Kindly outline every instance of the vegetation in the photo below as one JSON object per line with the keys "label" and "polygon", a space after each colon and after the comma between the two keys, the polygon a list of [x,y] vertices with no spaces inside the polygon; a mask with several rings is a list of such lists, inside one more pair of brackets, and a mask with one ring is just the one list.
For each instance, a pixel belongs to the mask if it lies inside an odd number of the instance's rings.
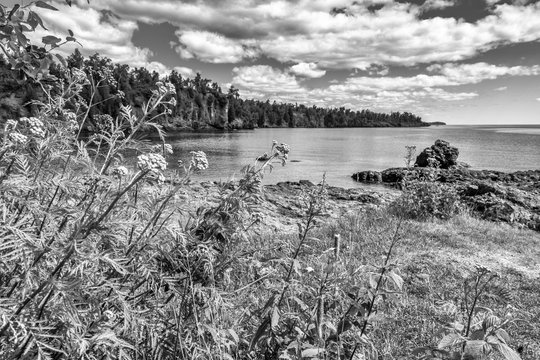
{"label": "vegetation", "polygon": [[[63,70],[64,82],[36,81],[45,97],[33,103],[37,116],[6,120],[0,146],[0,358],[5,359],[381,359],[483,359],[487,358],[532,359],[539,357],[539,276],[529,265],[538,259],[533,250],[524,253],[522,248],[539,249],[540,240],[534,232],[485,223],[462,213],[436,217],[443,202],[435,202],[420,216],[403,216],[384,207],[359,210],[357,214],[325,223],[326,187],[324,181],[299,199],[305,210],[296,232],[276,234],[267,230],[258,217],[258,205],[263,201],[261,179],[275,163],[285,165],[290,149],[288,145],[273,142],[268,160],[245,167],[241,181],[221,184],[218,201],[189,206],[190,174],[210,167],[203,152],[193,151],[183,164],[168,164],[171,149],[158,122],[175,106],[176,85],[157,82],[137,113],[131,105],[120,105],[117,116],[103,116],[91,136],[83,140],[78,136],[96,104],[93,100],[85,104],[84,93],[95,99],[108,73]],[[508,266],[486,269],[498,253],[515,256]],[[150,127],[160,135],[161,142],[155,146],[141,139]],[[136,152],[137,164],[127,164],[122,156],[127,151]],[[410,190],[421,200],[431,194]]]}

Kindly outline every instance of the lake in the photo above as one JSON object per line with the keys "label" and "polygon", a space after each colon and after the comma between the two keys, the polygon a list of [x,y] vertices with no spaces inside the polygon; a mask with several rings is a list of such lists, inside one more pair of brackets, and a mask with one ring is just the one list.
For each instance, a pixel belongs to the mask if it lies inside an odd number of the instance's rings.
{"label": "lake", "polygon": [[189,160],[189,151],[200,150],[206,152],[210,165],[209,169],[193,177],[196,181],[239,179],[242,166],[254,163],[256,157],[270,151],[272,140],[289,144],[291,148],[289,160],[286,166],[276,165],[273,172],[265,176],[264,182],[269,184],[281,181],[306,179],[318,183],[325,172],[329,185],[344,187],[354,187],[365,186],[352,180],[350,175],[361,170],[382,170],[387,168],[404,166],[405,145],[415,145],[418,152],[431,145],[439,138],[448,141],[460,151],[459,161],[467,162],[475,169],[484,169],[510,171],[540,169],[540,125],[516,126],[483,125],[485,126],[438,126],[423,128],[343,128],[335,129],[319,128],[315,129],[295,128],[261,129],[229,132],[197,133],[179,133],[169,134],[167,141],[173,145],[176,159]]}

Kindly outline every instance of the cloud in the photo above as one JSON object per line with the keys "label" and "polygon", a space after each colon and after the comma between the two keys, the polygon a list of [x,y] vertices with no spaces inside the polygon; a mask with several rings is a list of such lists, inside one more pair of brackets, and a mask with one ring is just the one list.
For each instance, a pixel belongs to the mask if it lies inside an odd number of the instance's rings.
{"label": "cloud", "polygon": [[456,1],[452,0],[428,0],[423,3],[421,7],[423,11],[432,10],[436,10],[443,9],[454,6]]}
{"label": "cloud", "polygon": [[175,70],[180,74],[186,77],[194,77],[195,75],[195,73],[193,69],[186,67],[182,67],[176,66],[178,67],[174,67],[174,71]]}
{"label": "cloud", "polygon": [[280,96],[297,93],[304,91],[295,77],[280,70],[266,65],[256,65],[258,66],[235,67],[233,70],[234,77],[232,83],[235,86],[241,89],[245,89],[251,92],[260,94],[267,97]]}
{"label": "cloud", "polygon": [[246,58],[251,58],[257,56],[257,51],[256,49],[225,37],[219,34],[205,31],[177,31],[176,34],[180,42],[174,48],[177,53],[183,58],[187,59],[196,58],[204,62],[213,63],[237,63]]}
{"label": "cloud", "polygon": [[317,64],[313,63],[298,63],[300,64],[293,65],[290,69],[291,72],[296,75],[311,78],[319,78],[325,75],[327,71],[318,69]]}
{"label": "cloud", "polygon": [[[284,63],[317,63],[319,70],[338,69],[368,68],[371,64],[408,66],[425,63],[465,60],[502,45],[540,40],[540,1],[526,5],[520,4],[495,3],[491,8],[491,15],[472,23],[452,18],[422,18],[425,8],[407,2],[363,0],[300,1],[280,0],[271,1],[253,0],[200,0],[196,1],[156,0],[94,0],[88,5],[83,1],[78,5],[85,8],[108,9],[128,20],[152,23],[168,22],[178,27],[179,46],[177,50],[184,58],[194,58],[211,63],[238,62],[251,57],[266,56]],[[432,7],[444,7],[451,4],[450,0],[430,0],[426,3]],[[381,8],[374,10],[369,5],[380,4]],[[94,38],[100,37],[99,32],[95,32]]]}
{"label": "cloud", "polygon": [[405,90],[425,88],[456,86],[479,83],[485,80],[492,80],[504,76],[523,76],[540,75],[540,66],[536,65],[530,67],[522,66],[506,67],[481,62],[472,64],[459,64],[451,63],[440,65],[439,64],[430,66],[426,69],[432,74],[420,74],[413,76],[406,77],[402,76],[394,77],[377,77],[355,76],[349,78],[340,84],[332,85],[333,90],[344,89],[351,91],[366,91]]}
{"label": "cloud", "polygon": [[495,87],[494,91],[505,91],[509,88],[507,86],[504,86],[496,88]]}
{"label": "cloud", "polygon": [[[395,111],[407,109],[411,111],[423,109],[421,104],[426,101],[435,102],[445,102],[469,100],[478,96],[476,92],[450,92],[443,89],[434,87],[398,86],[358,86],[355,82],[356,78],[350,78],[342,84],[333,84],[325,88],[319,88],[311,89],[301,84],[296,77],[281,70],[264,65],[237,67],[233,69],[234,76],[231,84],[240,89],[241,96],[263,100],[304,103],[309,106],[314,105],[324,107],[339,107],[343,106],[355,110],[366,108],[382,111]],[[388,78],[380,77],[375,79],[371,84],[394,83],[397,78]]]}
{"label": "cloud", "polygon": [[64,38],[68,33],[68,29],[73,31],[76,38],[83,46],[70,42],[53,51],[68,57],[77,47],[85,57],[97,53],[111,59],[115,62],[128,64],[134,67],[146,67],[151,71],[156,71],[161,74],[165,74],[169,69],[160,62],[150,60],[153,54],[151,50],[135,46],[131,40],[134,32],[138,27],[136,21],[123,19],[106,12],[102,12],[91,8],[83,8],[76,6],[69,7],[64,3],[54,4],[63,16],[58,16],[59,12],[40,9],[39,13],[49,31],[39,28],[33,33],[29,33],[32,43],[41,44],[42,37],[51,34]]}
{"label": "cloud", "polygon": [[535,99],[540,102],[540,97],[538,98]]}

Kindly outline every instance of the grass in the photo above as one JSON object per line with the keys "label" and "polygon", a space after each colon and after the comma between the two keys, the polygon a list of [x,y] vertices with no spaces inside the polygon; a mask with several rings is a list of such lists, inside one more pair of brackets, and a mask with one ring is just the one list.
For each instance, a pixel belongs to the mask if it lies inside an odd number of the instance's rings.
{"label": "grass", "polygon": [[[376,329],[374,337],[384,359],[408,359],[413,348],[437,344],[442,336],[443,325],[450,320],[435,305],[445,299],[461,307],[464,277],[472,272],[476,263],[490,268],[500,274],[500,282],[512,292],[513,300],[510,305],[516,308],[525,321],[509,328],[513,347],[520,350],[523,359],[537,359],[540,353],[540,286],[540,235],[536,232],[480,220],[465,213],[446,220],[431,220],[423,222],[409,221],[403,226],[402,240],[396,254],[405,283],[403,297],[383,310],[387,316]],[[334,232],[348,234],[347,258],[373,258],[378,252],[365,253],[367,249],[372,249],[367,233],[380,233],[386,231],[386,215],[365,214],[344,219],[322,230],[327,237]],[[489,300],[484,305],[505,309],[506,303]],[[366,231],[366,227],[375,226],[371,231]],[[381,219],[373,223],[372,217]]]}

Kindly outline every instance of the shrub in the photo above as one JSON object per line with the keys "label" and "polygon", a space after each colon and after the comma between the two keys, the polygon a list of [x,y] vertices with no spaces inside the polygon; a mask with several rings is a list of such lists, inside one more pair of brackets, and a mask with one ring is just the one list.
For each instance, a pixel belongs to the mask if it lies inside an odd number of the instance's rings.
{"label": "shrub", "polygon": [[459,199],[459,195],[453,186],[434,182],[427,180],[421,181],[409,181],[404,183],[402,195],[389,206],[391,210],[395,215],[410,219],[425,220],[432,217],[442,219],[448,219],[458,213],[462,207]]}

